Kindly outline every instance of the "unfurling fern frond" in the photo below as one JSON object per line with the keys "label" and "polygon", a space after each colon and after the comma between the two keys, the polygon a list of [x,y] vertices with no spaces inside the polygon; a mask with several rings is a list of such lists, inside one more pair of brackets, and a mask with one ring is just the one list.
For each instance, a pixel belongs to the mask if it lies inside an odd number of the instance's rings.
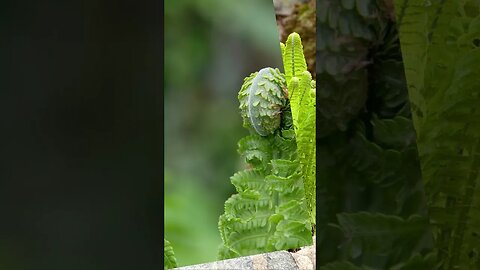
{"label": "unfurling fern frond", "polygon": [[294,77],[298,77],[305,71],[307,71],[307,66],[303,51],[303,47],[300,36],[296,32],[289,35],[285,44],[280,46],[284,46],[282,58],[283,60],[285,74],[285,78],[287,83]]}
{"label": "unfurling fern frond", "polygon": [[316,211],[315,207],[316,189],[316,147],[315,136],[316,132],[315,89],[315,81],[312,81],[312,77],[307,68],[300,36],[296,33],[292,33],[288,38],[286,42],[283,54],[283,59],[285,68],[289,99],[291,108],[296,137],[297,145],[298,158],[302,168],[302,176],[303,174],[307,202],[311,217],[311,222],[315,224],[315,215]]}
{"label": "unfurling fern frond", "polygon": [[285,87],[285,79],[278,69],[269,68],[265,68],[253,74],[246,78],[238,96],[240,103],[241,114],[244,120],[244,126],[248,128],[253,128],[259,135],[264,136],[270,135],[279,128],[281,121],[281,111],[284,106],[285,108],[286,98],[282,89]]}

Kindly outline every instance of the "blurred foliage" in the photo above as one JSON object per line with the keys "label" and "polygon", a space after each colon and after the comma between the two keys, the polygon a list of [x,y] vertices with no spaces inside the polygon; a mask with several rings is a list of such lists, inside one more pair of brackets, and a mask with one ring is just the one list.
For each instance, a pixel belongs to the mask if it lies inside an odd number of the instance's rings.
{"label": "blurred foliage", "polygon": [[281,66],[281,59],[277,27],[275,21],[273,6],[271,1],[177,0],[166,0],[165,5],[165,79],[164,83],[165,141],[165,190],[165,236],[172,243],[179,266],[200,263],[215,260],[221,241],[217,225],[218,218],[223,211],[223,202],[235,191],[228,179],[234,172],[245,167],[236,152],[237,141],[248,133],[241,126],[242,120],[239,114],[237,94],[245,75],[266,66]]}
{"label": "blurred foliage", "polygon": [[338,1],[318,0],[317,5],[317,99],[317,116],[318,180],[317,187],[318,217],[317,221],[318,245],[318,258],[323,269],[429,269],[433,268],[430,252],[432,248],[432,236],[429,230],[414,128],[411,115],[403,63],[391,0],[367,0],[363,1],[347,0]]}
{"label": "blurred foliage", "polygon": [[221,241],[217,229],[217,221],[219,213],[215,211],[217,204],[215,198],[204,195],[210,193],[199,182],[188,179],[181,175],[169,173],[167,170],[165,173],[165,185],[166,189],[164,198],[165,206],[164,216],[165,220],[165,238],[168,239],[175,252],[175,257],[179,266],[209,261],[216,259],[216,252]]}
{"label": "blurred foliage", "polygon": [[480,2],[475,0],[443,1],[397,1],[396,5],[399,24],[402,49],[405,61],[405,69],[412,106],[413,118],[417,134],[418,145],[427,202],[435,243],[438,269],[480,269],[480,112],[479,108],[480,100]]}

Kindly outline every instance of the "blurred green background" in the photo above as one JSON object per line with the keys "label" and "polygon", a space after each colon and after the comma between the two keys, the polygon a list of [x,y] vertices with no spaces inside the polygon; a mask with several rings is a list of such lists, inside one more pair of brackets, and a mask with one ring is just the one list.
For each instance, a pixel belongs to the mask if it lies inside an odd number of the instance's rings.
{"label": "blurred green background", "polygon": [[223,212],[224,201],[236,191],[228,178],[245,165],[237,153],[237,141],[249,132],[243,128],[238,106],[237,94],[245,78],[251,73],[268,66],[281,68],[281,61],[278,30],[276,24],[272,0],[245,0],[241,1],[229,0],[166,0],[165,5],[165,81],[164,102],[165,158],[165,207],[164,212],[165,238],[172,243],[179,266],[202,263],[216,260],[221,241],[217,226],[218,218]]}

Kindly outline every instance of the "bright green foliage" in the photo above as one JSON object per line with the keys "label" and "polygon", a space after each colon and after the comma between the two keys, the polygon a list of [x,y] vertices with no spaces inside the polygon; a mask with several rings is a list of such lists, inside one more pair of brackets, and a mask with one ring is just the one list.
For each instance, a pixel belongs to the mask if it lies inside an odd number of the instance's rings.
{"label": "bright green foliage", "polygon": [[402,58],[391,1],[361,0],[344,0],[340,1],[318,0],[317,5],[317,99],[317,154],[319,159],[317,200],[318,204],[317,229],[317,255],[319,266],[327,269],[432,269],[430,255],[432,244],[431,234],[429,230],[419,163]]}
{"label": "bright green foliage", "polygon": [[311,75],[307,70],[307,66],[303,52],[303,48],[300,36],[296,33],[292,33],[288,38],[285,45],[281,44],[282,48],[282,56],[284,64],[287,85],[295,132],[296,136],[298,153],[303,175],[308,206],[311,216],[311,221],[314,225],[316,221],[315,215],[316,211],[315,197],[316,181],[316,153],[315,134],[316,130],[315,91],[315,83],[312,79]]}
{"label": "bright green foliage", "polygon": [[395,0],[403,54],[415,127],[417,132],[417,141],[431,224],[432,224],[437,258],[441,269],[480,269],[480,108],[480,2],[472,0],[444,1]]}
{"label": "bright green foliage", "polygon": [[[305,151],[315,147],[314,140],[305,139],[314,137],[315,118],[297,108],[296,115],[292,115],[293,100],[297,106],[310,104],[313,96],[311,76],[301,77],[301,80],[308,79],[306,84],[299,84],[297,88],[299,94],[304,93],[304,101],[295,101],[286,96],[293,91],[285,83],[285,75],[273,68],[265,68],[246,78],[238,96],[244,125],[252,133],[239,141],[238,150],[249,166],[248,169],[238,172],[230,178],[238,193],[229,198],[225,203],[225,213],[219,218],[219,228],[223,243],[219,253],[220,259],[243,256],[310,245],[312,241],[312,221],[309,215],[306,198],[305,169],[314,170],[314,165],[304,166],[307,157],[300,150]],[[305,121],[297,119],[300,117],[309,117]],[[307,123],[313,124],[313,128],[306,127]],[[294,128],[294,120],[300,125]],[[300,80],[292,75],[291,80]],[[314,158],[309,162],[315,162]]]}
{"label": "bright green foliage", "polygon": [[173,249],[173,248],[170,242],[165,239],[164,240],[164,269],[171,269],[177,267],[177,264]]}
{"label": "bright green foliage", "polygon": [[242,139],[239,143],[239,152],[253,168],[238,172],[231,179],[238,192],[225,202],[225,212],[220,218],[219,227],[224,245],[220,251],[220,258],[223,259],[297,247],[309,245],[312,241],[311,234],[311,227],[305,202],[305,198],[302,178],[299,170],[300,166],[296,160],[296,147],[291,124],[283,123],[284,129],[279,130],[273,135],[265,137],[253,134]]}
{"label": "bright green foliage", "polygon": [[294,77],[299,77],[305,71],[307,71],[307,66],[303,51],[303,48],[300,37],[297,33],[293,33],[288,36],[285,47],[282,51],[282,56],[284,67],[285,76],[287,83]]}

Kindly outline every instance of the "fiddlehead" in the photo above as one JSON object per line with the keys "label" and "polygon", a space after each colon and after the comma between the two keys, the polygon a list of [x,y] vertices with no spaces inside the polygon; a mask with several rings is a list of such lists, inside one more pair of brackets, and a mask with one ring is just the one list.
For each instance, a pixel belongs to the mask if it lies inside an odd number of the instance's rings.
{"label": "fiddlehead", "polygon": [[278,69],[268,68],[264,68],[257,72],[252,74],[246,78],[238,96],[240,103],[241,114],[244,120],[244,126],[248,128],[252,127],[259,135],[264,136],[272,134],[275,130],[279,128],[281,120],[281,112],[286,103],[286,98],[283,91],[285,84],[285,79]]}

